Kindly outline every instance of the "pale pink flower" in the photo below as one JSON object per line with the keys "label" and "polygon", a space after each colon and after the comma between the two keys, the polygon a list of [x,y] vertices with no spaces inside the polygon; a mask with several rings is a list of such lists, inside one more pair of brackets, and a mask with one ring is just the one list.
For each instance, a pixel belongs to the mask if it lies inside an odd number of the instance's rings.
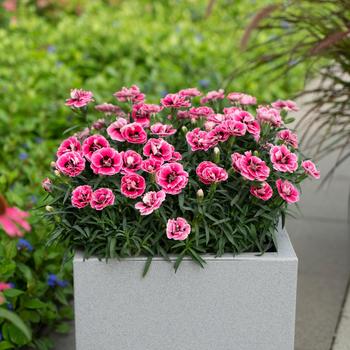
{"label": "pale pink flower", "polygon": [[42,188],[47,192],[52,192],[52,181],[47,177],[42,181],[41,185],[42,183]]}
{"label": "pale pink flower", "polygon": [[220,127],[230,136],[244,136],[247,130],[247,125],[239,121],[233,120],[227,120],[222,123],[221,123]]}
{"label": "pale pink flower", "polygon": [[164,137],[169,136],[175,134],[177,130],[171,125],[163,124],[159,122],[151,126],[151,133],[158,136]]}
{"label": "pale pink flower", "polygon": [[189,111],[189,112],[191,119],[197,119],[201,117],[205,117],[206,118],[214,114],[215,113],[213,109],[209,107],[205,106],[202,106],[198,107],[192,107]]}
{"label": "pale pink flower", "polygon": [[156,182],[167,194],[176,195],[180,193],[184,187],[185,188],[188,182],[188,172],[184,171],[183,167],[180,163],[174,162],[172,163],[163,164],[160,168],[156,174]]}
{"label": "pale pink flower", "polygon": [[183,97],[190,98],[194,97],[202,95],[201,94],[201,92],[196,88],[188,88],[179,91],[178,94]]}
{"label": "pale pink flower", "polygon": [[147,139],[147,134],[142,126],[142,125],[139,124],[135,122],[126,125],[121,128],[120,131],[121,135],[127,142],[135,144],[141,144],[146,143]]}
{"label": "pale pink flower", "polygon": [[213,122],[217,125],[221,124],[223,122],[228,119],[230,119],[227,115],[221,114],[212,114],[207,116],[207,121]]}
{"label": "pale pink flower", "polygon": [[295,186],[294,186],[287,180],[278,179],[276,182],[276,186],[279,194],[287,203],[294,203],[299,201],[299,193]]}
{"label": "pale pink flower", "polygon": [[207,132],[213,130],[217,125],[218,124],[212,121],[207,121],[204,123],[204,127]]}
{"label": "pale pink flower", "polygon": [[243,105],[255,105],[257,102],[256,98],[252,96],[243,93],[235,92],[231,92],[233,93],[229,93],[227,97],[231,102],[235,102],[240,104]]}
{"label": "pale pink flower", "polygon": [[164,107],[169,108],[186,108],[191,106],[191,103],[185,97],[181,96],[178,94],[167,94],[162,100],[161,98],[161,103]]}
{"label": "pale pink flower", "polygon": [[85,157],[89,160],[90,160],[93,153],[98,150],[102,148],[109,147],[109,142],[102,136],[97,134],[89,137],[83,142],[82,150]]}
{"label": "pale pink flower", "polygon": [[132,113],[132,117],[134,121],[142,125],[143,127],[148,128],[150,125],[151,117],[156,114],[160,112],[162,109],[162,107],[158,105],[152,104],[147,104],[141,103],[133,106]]}
{"label": "pale pink flower", "polygon": [[319,179],[320,177],[320,171],[317,169],[315,164],[310,160],[307,160],[302,162],[302,166],[305,171],[305,173],[315,178],[315,179]]}
{"label": "pale pink flower", "polygon": [[209,145],[207,141],[207,132],[203,131],[199,128],[195,128],[194,130],[187,132],[186,137],[187,142],[190,146],[192,151],[205,150],[205,151],[209,149]]}
{"label": "pale pink flower", "polygon": [[224,181],[226,181],[228,177],[228,174],[225,169],[222,168],[218,166],[214,163],[209,161],[204,161],[200,163],[196,169],[196,173],[202,183],[209,185],[213,183],[218,183]]}
{"label": "pale pink flower", "polygon": [[92,198],[92,194],[93,192],[91,187],[87,185],[83,185],[75,188],[72,192],[71,202],[73,206],[80,209],[85,207],[90,204],[90,202]]}
{"label": "pale pink flower", "polygon": [[166,197],[166,193],[162,190],[157,192],[153,191],[147,192],[142,198],[142,202],[139,202],[135,204],[135,208],[139,210],[140,211],[140,215],[148,215],[150,214],[161,206]]}
{"label": "pale pink flower", "polygon": [[99,211],[104,209],[105,207],[114,205],[115,200],[115,196],[111,189],[107,188],[100,188],[98,189],[92,193],[90,204],[92,208]]}
{"label": "pale pink flower", "polygon": [[263,182],[257,185],[252,185],[250,188],[250,193],[254,196],[265,201],[269,200],[272,196],[273,195],[273,191],[270,185],[266,182]]}
{"label": "pale pink flower", "polygon": [[155,173],[159,170],[160,166],[164,163],[164,160],[160,159],[150,158],[143,161],[141,165],[141,169],[146,172],[151,173]]}
{"label": "pale pink flower", "polygon": [[240,171],[241,175],[249,180],[254,181],[254,180],[261,181],[265,181],[268,177],[270,173],[270,169],[263,160],[256,156],[252,155],[252,151],[247,151],[239,158],[235,160],[235,164],[236,168]]}
{"label": "pale pink flower", "polygon": [[72,177],[78,176],[85,168],[85,160],[81,155],[80,153],[76,152],[68,152],[63,154],[58,158],[56,162],[56,166],[59,171],[65,175]]}
{"label": "pale pink flower", "polygon": [[62,142],[59,147],[56,154],[57,156],[58,157],[65,153],[70,152],[81,152],[81,145],[77,138],[73,136],[68,138],[63,141]]}
{"label": "pale pink flower", "polygon": [[125,196],[134,199],[140,196],[144,193],[146,187],[146,183],[144,178],[142,176],[135,173],[131,173],[124,175],[121,179],[121,193]]}
{"label": "pale pink flower", "polygon": [[114,140],[121,142],[124,142],[125,140],[121,134],[120,130],[129,123],[128,122],[125,118],[118,118],[116,121],[109,125],[108,129],[107,127],[107,132],[111,139]]}
{"label": "pale pink flower", "polygon": [[116,151],[113,148],[107,147],[98,150],[92,154],[91,158],[91,162],[90,166],[95,174],[104,175],[110,176],[120,172],[121,168],[122,168],[123,162],[121,154]]}
{"label": "pale pink flower", "polygon": [[174,151],[174,147],[170,144],[161,138],[157,139],[151,137],[143,148],[143,154],[148,157],[158,159],[156,160],[169,161],[172,157],[172,155]]}
{"label": "pale pink flower", "polygon": [[230,114],[234,113],[238,111],[243,111],[242,109],[236,106],[231,106],[233,107],[225,107],[223,110],[224,114],[227,115],[225,114]]}
{"label": "pale pink flower", "polygon": [[271,161],[273,164],[274,169],[279,171],[282,172],[288,172],[293,173],[298,167],[298,159],[297,155],[291,152],[285,145],[280,145],[282,146],[273,146],[270,150],[270,157]]}
{"label": "pale pink flower", "polygon": [[225,98],[224,91],[225,90],[221,89],[217,91],[211,91],[207,93],[205,97],[203,97],[200,101],[201,104],[205,104],[211,101],[213,101],[220,100]]}
{"label": "pale pink flower", "polygon": [[120,107],[109,103],[104,103],[102,104],[96,105],[95,108],[97,110],[100,112],[104,113],[106,115],[119,115],[122,111]]}
{"label": "pale pink flower", "polygon": [[141,169],[142,159],[141,155],[139,154],[135,151],[131,150],[127,150],[120,153],[122,157],[123,163],[122,172],[125,173],[131,172],[135,172]]}
{"label": "pale pink flower", "polygon": [[277,127],[281,126],[282,122],[282,119],[279,110],[275,108],[272,108],[268,106],[260,106],[257,110],[257,119],[261,122],[265,122]]}
{"label": "pale pink flower", "polygon": [[167,223],[166,233],[168,238],[171,239],[175,240],[179,240],[181,241],[186,239],[190,233],[191,231],[191,227],[185,219],[181,217],[177,217],[176,219],[169,219]]}
{"label": "pale pink flower", "polygon": [[124,87],[119,91],[113,94],[120,102],[126,102],[131,101],[132,103],[136,103],[143,102],[145,98],[145,96],[140,90],[138,86],[132,84],[131,88]]}
{"label": "pale pink flower", "polygon": [[9,207],[4,197],[0,195],[0,225],[7,235],[11,237],[22,237],[24,234],[22,230],[29,232],[31,228],[29,224],[26,220],[27,216],[28,218],[30,214],[21,210],[16,207]]}
{"label": "pale pink flower", "polygon": [[285,144],[290,145],[294,148],[297,149],[298,147],[298,139],[296,134],[291,132],[291,130],[287,129],[283,130],[282,130],[277,133],[277,137],[285,143]]}
{"label": "pale pink flower", "polygon": [[80,108],[84,107],[86,105],[94,100],[92,92],[88,91],[85,91],[81,89],[72,89],[70,94],[70,98],[66,100],[66,105],[71,107]]}
{"label": "pale pink flower", "polygon": [[277,100],[271,104],[272,106],[273,107],[277,109],[282,109],[288,111],[298,111],[299,109],[294,101],[290,100]]}

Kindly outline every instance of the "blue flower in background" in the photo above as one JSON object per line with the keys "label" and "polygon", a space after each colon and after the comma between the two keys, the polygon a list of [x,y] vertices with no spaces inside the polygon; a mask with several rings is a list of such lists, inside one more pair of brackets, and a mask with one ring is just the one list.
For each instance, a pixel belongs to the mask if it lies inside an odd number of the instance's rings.
{"label": "blue flower in background", "polygon": [[35,143],[40,144],[43,142],[43,138],[39,137],[37,137],[34,139]]}
{"label": "blue flower in background", "polygon": [[50,287],[54,287],[58,286],[63,288],[69,285],[67,281],[58,279],[58,277],[54,274],[49,274],[48,278],[47,283]]}
{"label": "blue flower in background", "polygon": [[22,160],[26,160],[28,158],[28,154],[25,152],[21,152],[19,155],[19,159]]}
{"label": "blue flower in background", "polygon": [[49,45],[47,48],[47,52],[50,53],[52,53],[56,52],[56,47],[53,45]]}
{"label": "blue flower in background", "polygon": [[168,94],[168,91],[164,89],[164,90],[161,91],[161,96],[164,97]]}
{"label": "blue flower in background", "polygon": [[207,88],[209,86],[210,82],[208,79],[203,79],[199,81],[199,86],[202,88]]}
{"label": "blue flower in background", "polygon": [[29,198],[30,201],[34,204],[36,204],[38,201],[37,197],[35,195],[31,195]]}
{"label": "blue flower in background", "polygon": [[1,330],[0,332],[0,341],[4,340],[3,339],[3,336]]}
{"label": "blue flower in background", "polygon": [[19,239],[17,245],[17,249],[20,250],[26,250],[30,252],[33,251],[33,246],[25,239]]}
{"label": "blue flower in background", "polygon": [[13,305],[11,304],[13,303],[7,302],[6,305],[7,309],[11,311],[15,310],[14,309]]}

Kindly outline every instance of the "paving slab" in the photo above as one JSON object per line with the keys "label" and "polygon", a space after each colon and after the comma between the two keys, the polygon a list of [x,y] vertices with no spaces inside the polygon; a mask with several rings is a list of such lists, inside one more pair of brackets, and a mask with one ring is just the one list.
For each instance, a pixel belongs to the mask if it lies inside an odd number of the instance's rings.
{"label": "paving slab", "polygon": [[342,313],[341,318],[339,323],[335,340],[332,350],[350,350],[350,289],[348,289],[347,299],[346,300]]}

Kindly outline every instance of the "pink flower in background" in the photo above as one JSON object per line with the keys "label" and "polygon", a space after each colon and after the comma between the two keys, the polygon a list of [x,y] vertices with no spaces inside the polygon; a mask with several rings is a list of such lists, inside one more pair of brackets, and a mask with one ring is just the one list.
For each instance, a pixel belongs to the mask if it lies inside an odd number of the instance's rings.
{"label": "pink flower in background", "polygon": [[164,137],[169,136],[175,134],[177,130],[171,125],[163,124],[158,122],[158,123],[155,124],[151,126],[151,133],[156,135],[159,136]]}
{"label": "pink flower in background", "polygon": [[266,182],[262,182],[261,184],[257,185],[252,185],[250,188],[250,193],[254,196],[265,201],[269,200],[272,196],[273,195],[273,191],[270,185]]}
{"label": "pink flower in background", "polygon": [[96,105],[95,108],[97,110],[100,112],[104,113],[106,115],[119,115],[122,111],[120,107],[109,103],[104,103],[102,104]]}
{"label": "pink flower in background", "polygon": [[228,177],[226,170],[209,161],[204,161],[200,163],[196,169],[196,173],[202,183],[209,185],[213,183],[217,183],[219,182],[226,181]]}
{"label": "pink flower in background", "polygon": [[113,148],[107,147],[98,150],[92,154],[91,158],[91,162],[90,166],[95,174],[104,175],[110,176],[120,172],[121,168],[122,168],[123,162],[121,154],[116,151]]}
{"label": "pink flower in background", "polygon": [[282,146],[273,146],[270,150],[270,157],[271,161],[273,164],[274,169],[279,171],[282,172],[288,172],[293,173],[298,167],[298,159],[297,155],[291,152],[285,145],[280,145]]}
{"label": "pink flower in background", "polygon": [[81,89],[72,89],[70,94],[70,98],[66,100],[66,105],[70,107],[80,108],[86,106],[86,105],[94,100],[92,92],[88,91],[85,91]]}
{"label": "pink flower in background", "polygon": [[231,135],[228,133],[226,128],[221,124],[219,125],[218,125],[212,130],[207,133],[206,138],[207,146],[208,144],[209,148],[215,147],[218,143],[219,142],[226,142],[229,138]]}
{"label": "pink flower in background", "polygon": [[268,178],[270,173],[270,169],[263,160],[256,156],[252,155],[252,151],[246,151],[243,156],[236,159],[235,164],[236,168],[240,171],[241,175],[249,180],[253,181],[255,180],[260,181],[264,181]]}
{"label": "pink flower in background", "polygon": [[298,111],[299,109],[294,101],[290,100],[277,100],[271,104],[272,106],[273,107],[277,109],[282,109],[288,111]]}
{"label": "pink flower in background", "polygon": [[217,91],[211,91],[207,93],[205,97],[203,97],[200,101],[201,104],[205,104],[211,101],[213,101],[220,100],[225,98],[224,91],[225,90],[221,89]]}
{"label": "pink flower in background", "polygon": [[143,160],[142,164],[141,165],[141,169],[146,172],[151,173],[156,173],[164,162],[162,159],[148,158],[150,159]]}
{"label": "pink flower in background", "polygon": [[189,119],[191,118],[189,112],[190,111],[184,110],[178,110],[177,113],[177,118],[181,120],[182,119]]}
{"label": "pink flower in background", "polygon": [[145,98],[145,96],[140,90],[138,86],[132,84],[131,88],[128,88],[124,87],[119,91],[118,91],[112,95],[117,98],[118,101],[122,102],[126,102],[131,101],[132,103],[136,103],[143,102]]}
{"label": "pink flower in background", "polygon": [[114,140],[121,142],[124,142],[125,140],[121,134],[120,130],[129,123],[128,122],[125,118],[118,118],[116,121],[109,125],[108,129],[107,127],[107,132],[111,139]]}
{"label": "pink flower in background", "polygon": [[260,106],[257,110],[257,119],[261,122],[265,122],[277,127],[281,126],[282,122],[282,119],[279,110],[268,106]]}
{"label": "pink flower in background", "polygon": [[93,192],[92,195],[91,199],[90,204],[92,208],[99,211],[104,209],[105,207],[109,206],[114,205],[115,200],[115,196],[110,188],[100,188]]}
{"label": "pink flower in background", "polygon": [[187,142],[190,146],[192,151],[205,150],[205,151],[209,149],[209,145],[207,141],[207,132],[203,131],[199,128],[195,128],[194,130],[187,132],[186,137]]}
{"label": "pink flower in background", "polygon": [[315,165],[311,160],[307,160],[302,162],[302,166],[305,171],[305,173],[315,178],[315,179],[319,179],[320,177],[320,170],[319,172]]}
{"label": "pink flower in background", "polygon": [[80,142],[83,142],[90,134],[90,129],[86,127],[87,128],[85,128],[81,131],[74,134],[75,138],[76,136],[77,138]]}
{"label": "pink flower in background", "polygon": [[170,158],[169,162],[176,162],[182,160],[182,156],[179,152],[173,151],[171,159]]}
{"label": "pink flower in background", "polygon": [[179,217],[175,219],[169,219],[167,223],[166,233],[168,238],[170,239],[179,240],[184,240],[187,238],[191,231],[191,227],[185,219],[181,217]]}
{"label": "pink flower in background", "polygon": [[140,175],[131,173],[130,174],[124,175],[121,179],[121,193],[126,197],[134,199],[140,196],[144,193],[146,187],[146,183],[144,178]]}
{"label": "pink flower in background", "polygon": [[184,171],[183,167],[180,163],[174,162],[173,163],[163,164],[160,168],[156,174],[156,182],[167,194],[176,195],[180,193],[184,187],[185,188],[188,182],[188,172]]}
{"label": "pink flower in background", "polygon": [[154,115],[158,113],[162,110],[162,107],[158,105],[153,104],[149,104],[139,103],[141,104],[136,104],[133,106],[132,113],[132,117],[134,121],[142,125],[143,127],[148,128],[150,125],[152,115]]}
{"label": "pink flower in background", "polygon": [[287,203],[294,203],[299,201],[299,193],[297,189],[287,180],[278,179],[276,182],[276,186],[279,194]]}
{"label": "pink flower in background", "polygon": [[186,108],[191,106],[191,104],[185,97],[181,96],[178,94],[167,94],[162,100],[161,98],[161,103],[164,107],[169,108]]}
{"label": "pink flower in background", "polygon": [[247,130],[247,125],[239,121],[233,120],[227,120],[222,123],[221,123],[220,127],[230,136],[244,136]]}
{"label": "pink flower in background", "polygon": [[120,153],[122,157],[123,163],[122,172],[125,173],[131,172],[135,172],[141,169],[142,159],[141,155],[139,154],[135,151],[131,150],[127,150]]}
{"label": "pink flower in background", "polygon": [[90,202],[92,198],[92,194],[93,192],[91,187],[87,185],[83,185],[75,188],[72,192],[71,202],[73,206],[80,209],[85,207],[90,204]]}
{"label": "pink flower in background", "polygon": [[162,190],[157,192],[153,191],[148,192],[143,196],[142,201],[135,204],[135,208],[139,210],[141,215],[147,215],[151,214],[154,210],[158,209],[166,198],[166,193]]}
{"label": "pink flower in background", "polygon": [[243,105],[255,105],[257,102],[256,98],[252,96],[243,93],[233,92],[231,93],[229,93],[227,97],[231,102],[235,102],[240,104]]}
{"label": "pink flower in background", "polygon": [[221,114],[211,114],[207,116],[207,121],[213,122],[217,125],[221,124],[224,121],[228,119],[227,115]]}
{"label": "pink flower in background", "polygon": [[238,112],[240,111],[244,111],[238,107],[234,106],[230,107],[226,107],[223,109],[223,113],[226,115],[227,114],[232,114],[238,111]]}
{"label": "pink flower in background", "polygon": [[204,127],[207,132],[212,130],[218,125],[214,122],[210,121],[207,121],[204,123]]}
{"label": "pink flower in background", "polygon": [[157,139],[151,137],[143,148],[143,154],[148,157],[158,159],[156,160],[169,161],[172,157],[172,155],[174,151],[174,147],[170,144],[161,138]]}
{"label": "pink flower in background", "polygon": [[21,210],[16,207],[9,207],[4,197],[0,195],[0,225],[7,235],[11,237],[21,237],[24,235],[23,230],[28,232],[32,229],[29,224],[26,220],[27,216],[28,218],[30,214]]}
{"label": "pink flower in background", "polygon": [[294,148],[297,149],[298,147],[298,140],[297,135],[291,132],[292,131],[288,129],[284,129],[286,130],[279,131],[277,135],[277,137],[285,143],[285,144],[290,145]]}
{"label": "pink flower in background", "polygon": [[139,124],[135,122],[126,125],[121,128],[120,131],[121,135],[127,142],[135,144],[141,144],[146,143],[147,139],[147,134],[142,126],[142,125]]}
{"label": "pink flower in background", "polygon": [[56,154],[57,156],[58,157],[65,153],[70,152],[80,152],[81,150],[81,145],[77,138],[73,136],[64,140],[60,145],[58,149]]}
{"label": "pink flower in background", "polygon": [[231,155],[232,167],[236,172],[240,172],[240,159],[244,156],[239,153],[236,152]]}
{"label": "pink flower in background", "polygon": [[178,93],[180,96],[189,98],[199,96],[201,95],[201,92],[196,88],[188,88],[186,89],[180,90]]}
{"label": "pink flower in background", "polygon": [[90,160],[93,153],[102,148],[109,147],[109,142],[102,136],[97,134],[89,137],[83,142],[82,150],[85,157],[89,160]]}
{"label": "pink flower in background", "polygon": [[78,176],[85,168],[85,159],[77,152],[67,152],[62,155],[58,158],[56,162],[56,166],[59,171],[65,175],[72,177]]}
{"label": "pink flower in background", "polygon": [[96,130],[100,130],[104,128],[106,126],[105,119],[99,119],[95,121],[94,121],[91,126],[91,129]]}
{"label": "pink flower in background", "polygon": [[47,192],[52,192],[52,182],[47,176],[42,182],[42,188]]}
{"label": "pink flower in background", "polygon": [[205,106],[202,106],[198,107],[192,107],[189,111],[189,112],[191,119],[197,119],[201,117],[205,117],[206,118],[214,114],[215,113],[213,109],[209,107]]}
{"label": "pink flower in background", "polygon": [[12,284],[11,283],[1,282],[0,283],[0,292],[4,292],[2,291],[13,288]]}

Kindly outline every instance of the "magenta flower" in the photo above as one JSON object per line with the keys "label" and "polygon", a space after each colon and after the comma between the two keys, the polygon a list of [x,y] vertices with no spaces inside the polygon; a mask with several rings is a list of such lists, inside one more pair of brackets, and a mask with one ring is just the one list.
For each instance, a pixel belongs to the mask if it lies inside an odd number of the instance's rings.
{"label": "magenta flower", "polygon": [[85,106],[94,100],[92,92],[88,91],[85,91],[81,89],[72,89],[70,94],[70,98],[66,100],[66,105],[70,107],[81,108]]}
{"label": "magenta flower", "polygon": [[247,127],[247,131],[254,136],[259,136],[261,130],[260,125],[249,112],[241,110],[237,110],[233,112],[228,114],[231,118],[237,121],[244,123]]}
{"label": "magenta flower", "polygon": [[236,152],[231,155],[232,167],[236,172],[240,172],[240,161],[243,156],[239,153]]}
{"label": "magenta flower", "polygon": [[42,188],[47,192],[52,192],[52,181],[47,177],[42,181],[41,185],[42,183]]}
{"label": "magenta flower", "polygon": [[100,188],[92,193],[90,204],[92,208],[99,211],[104,209],[105,207],[109,206],[114,205],[115,200],[115,196],[110,188]]}
{"label": "magenta flower", "polygon": [[118,118],[116,121],[109,125],[108,129],[107,127],[107,132],[111,139],[114,140],[121,142],[124,142],[125,140],[121,134],[120,130],[125,126],[129,123],[128,122],[126,119],[122,118]]}
{"label": "magenta flower", "polygon": [[171,125],[163,124],[158,122],[158,123],[155,124],[151,126],[151,133],[158,136],[163,137],[169,136],[175,134],[177,130]]}
{"label": "magenta flower", "polygon": [[179,217],[175,219],[169,219],[167,223],[166,233],[168,238],[170,239],[177,240],[184,240],[187,238],[191,231],[191,227],[185,219],[181,217]]}
{"label": "magenta flower", "polygon": [[234,169],[238,169],[242,176],[252,181],[256,180],[259,181],[265,181],[268,177],[270,173],[270,169],[263,160],[256,156],[252,155],[252,151],[247,151],[240,157],[235,156],[234,154],[231,156],[232,160],[235,158]]}
{"label": "magenta flower", "polygon": [[273,107],[277,109],[282,109],[288,111],[298,111],[299,109],[294,101],[290,100],[277,100],[271,104],[272,106]]}
{"label": "magenta flower", "polygon": [[170,158],[169,162],[176,162],[182,160],[182,156],[179,152],[173,151],[171,159]]}
{"label": "magenta flower", "polygon": [[279,110],[272,108],[268,106],[260,106],[257,110],[257,119],[261,122],[265,122],[277,127],[281,126],[282,122],[282,119]]}
{"label": "magenta flower", "polygon": [[257,102],[256,98],[252,96],[243,93],[235,92],[231,92],[233,93],[229,93],[227,97],[231,102],[238,103],[242,105],[255,105]]}
{"label": "magenta flower", "polygon": [[78,176],[85,168],[85,159],[77,152],[68,152],[63,154],[58,158],[56,162],[56,166],[59,171],[65,175],[72,177]]}
{"label": "magenta flower", "polygon": [[120,102],[127,102],[129,101],[133,103],[139,103],[144,101],[145,97],[145,96],[140,90],[138,86],[132,84],[131,88],[128,88],[124,87],[119,91],[113,94]]}
{"label": "magenta flower", "polygon": [[73,136],[64,140],[60,145],[56,153],[57,157],[59,157],[65,153],[70,152],[80,152],[81,150],[81,145],[77,138]]}
{"label": "magenta flower", "polygon": [[1,282],[0,283],[0,292],[4,292],[2,291],[13,288],[12,284],[11,283]]}
{"label": "magenta flower", "polygon": [[146,172],[151,173],[156,173],[160,168],[160,167],[164,162],[164,160],[162,159],[151,158],[144,160],[141,165],[141,169]]}
{"label": "magenta flower", "polygon": [[132,113],[132,117],[134,121],[140,124],[145,128],[148,128],[150,125],[151,117],[156,114],[160,112],[162,109],[162,107],[158,105],[153,104],[149,104],[139,103],[141,104],[137,104],[133,105]]}
{"label": "magenta flower", "polygon": [[213,183],[218,183],[224,181],[226,181],[228,177],[226,170],[209,161],[204,161],[200,163],[196,169],[196,173],[202,183],[209,185]]}
{"label": "magenta flower", "polygon": [[287,180],[278,179],[276,182],[276,186],[279,194],[287,203],[294,203],[299,201],[299,193],[297,189]]}
{"label": "magenta flower", "polygon": [[190,111],[184,110],[178,110],[177,113],[177,119],[181,120],[185,119],[189,119],[191,118],[189,112]]}
{"label": "magenta flower", "polygon": [[297,155],[291,152],[285,145],[280,145],[282,146],[273,146],[270,150],[270,157],[271,161],[273,164],[274,169],[279,171],[282,172],[288,172],[293,173],[298,167],[298,159]]}
{"label": "magenta flower", "polygon": [[203,117],[207,118],[210,116],[215,114],[214,110],[212,108],[205,106],[202,106],[198,107],[193,107],[189,110],[190,118],[193,119],[197,119],[201,117]]}
{"label": "magenta flower", "polygon": [[102,136],[97,134],[89,137],[83,142],[82,150],[85,157],[89,160],[90,160],[93,153],[102,148],[109,147],[109,142]]}
{"label": "magenta flower", "polygon": [[220,127],[224,130],[224,132],[230,136],[244,136],[247,130],[247,125],[239,121],[233,120],[227,120],[222,123],[221,123]]}
{"label": "magenta flower", "polygon": [[100,130],[104,128],[106,126],[105,119],[99,119],[95,121],[94,121],[91,126],[91,129],[96,130]]}
{"label": "magenta flower", "polygon": [[161,98],[161,103],[164,107],[169,108],[186,108],[191,106],[191,104],[185,97],[181,96],[178,94],[167,94],[162,100]]}
{"label": "magenta flower", "polygon": [[142,159],[141,155],[139,154],[135,151],[131,150],[121,152],[122,159],[123,161],[122,172],[125,174],[129,172],[135,172],[141,169]]}
{"label": "magenta flower", "polygon": [[140,175],[132,173],[123,176],[121,180],[121,193],[126,197],[134,199],[140,196],[144,193],[146,187],[146,183],[144,178]]}
{"label": "magenta flower", "polygon": [[111,176],[119,172],[122,168],[123,162],[121,154],[116,151],[113,148],[107,147],[98,150],[93,153],[91,157],[91,162],[90,166],[95,174]]}
{"label": "magenta flower", "polygon": [[315,165],[311,160],[307,160],[302,162],[302,166],[305,171],[305,173],[315,178],[315,179],[319,179],[320,177],[320,170],[319,172]]}
{"label": "magenta flower", "polygon": [[279,131],[277,135],[277,137],[285,143],[285,144],[290,145],[294,148],[297,149],[298,147],[298,140],[297,135],[291,132],[292,131],[288,129],[284,129],[286,130]]}
{"label": "magenta flower", "polygon": [[207,93],[205,97],[203,97],[200,101],[201,104],[205,104],[212,101],[220,100],[225,98],[224,91],[225,90],[221,89],[217,91],[211,91]]}
{"label": "magenta flower", "polygon": [[225,115],[230,114],[232,114],[237,112],[241,112],[244,111],[240,108],[236,106],[230,106],[232,107],[227,107],[223,108],[223,111]]}
{"label": "magenta flower", "polygon": [[252,185],[250,188],[250,193],[254,196],[265,201],[269,200],[272,196],[273,195],[273,191],[270,185],[266,182],[263,182],[257,185]]}
{"label": "magenta flower", "polygon": [[180,163],[174,162],[173,163],[163,164],[160,168],[156,174],[156,182],[167,194],[176,195],[180,193],[184,187],[185,188],[188,182],[188,172],[184,171],[183,167]]}
{"label": "magenta flower", "polygon": [[189,88],[178,91],[178,95],[179,95],[183,97],[190,98],[198,96],[202,95],[201,94],[201,92],[196,88]]}
{"label": "magenta flower", "polygon": [[142,126],[142,125],[139,124],[135,122],[131,123],[124,126],[120,129],[120,133],[124,140],[130,143],[137,144],[141,144],[146,143],[147,139],[147,134]]}
{"label": "magenta flower", "polygon": [[203,131],[199,128],[195,128],[194,130],[187,132],[186,137],[187,142],[190,146],[192,151],[196,151],[201,150],[207,151],[209,149],[209,145],[207,141],[207,132]]}
{"label": "magenta flower", "polygon": [[73,206],[80,209],[85,207],[90,204],[90,202],[92,198],[92,194],[93,192],[91,187],[87,185],[83,185],[75,188],[72,192],[71,202]]}
{"label": "magenta flower", "polygon": [[208,144],[209,148],[215,147],[219,142],[225,142],[229,139],[230,135],[224,127],[223,127],[222,124],[218,125],[212,130],[207,133],[206,138],[207,146]]}
{"label": "magenta flower", "polygon": [[166,193],[162,190],[157,192],[153,191],[148,192],[143,196],[142,201],[135,204],[135,208],[139,210],[141,215],[148,215],[150,214],[161,206],[162,202],[164,201],[166,197]]}
{"label": "magenta flower", "polygon": [[97,110],[100,112],[104,113],[106,115],[119,115],[122,111],[120,107],[109,103],[104,103],[102,104],[96,105],[95,108]]}
{"label": "magenta flower", "polygon": [[158,159],[156,160],[168,161],[172,158],[173,150],[174,152],[174,147],[170,144],[161,138],[157,139],[151,137],[143,148],[143,154],[148,157]]}

